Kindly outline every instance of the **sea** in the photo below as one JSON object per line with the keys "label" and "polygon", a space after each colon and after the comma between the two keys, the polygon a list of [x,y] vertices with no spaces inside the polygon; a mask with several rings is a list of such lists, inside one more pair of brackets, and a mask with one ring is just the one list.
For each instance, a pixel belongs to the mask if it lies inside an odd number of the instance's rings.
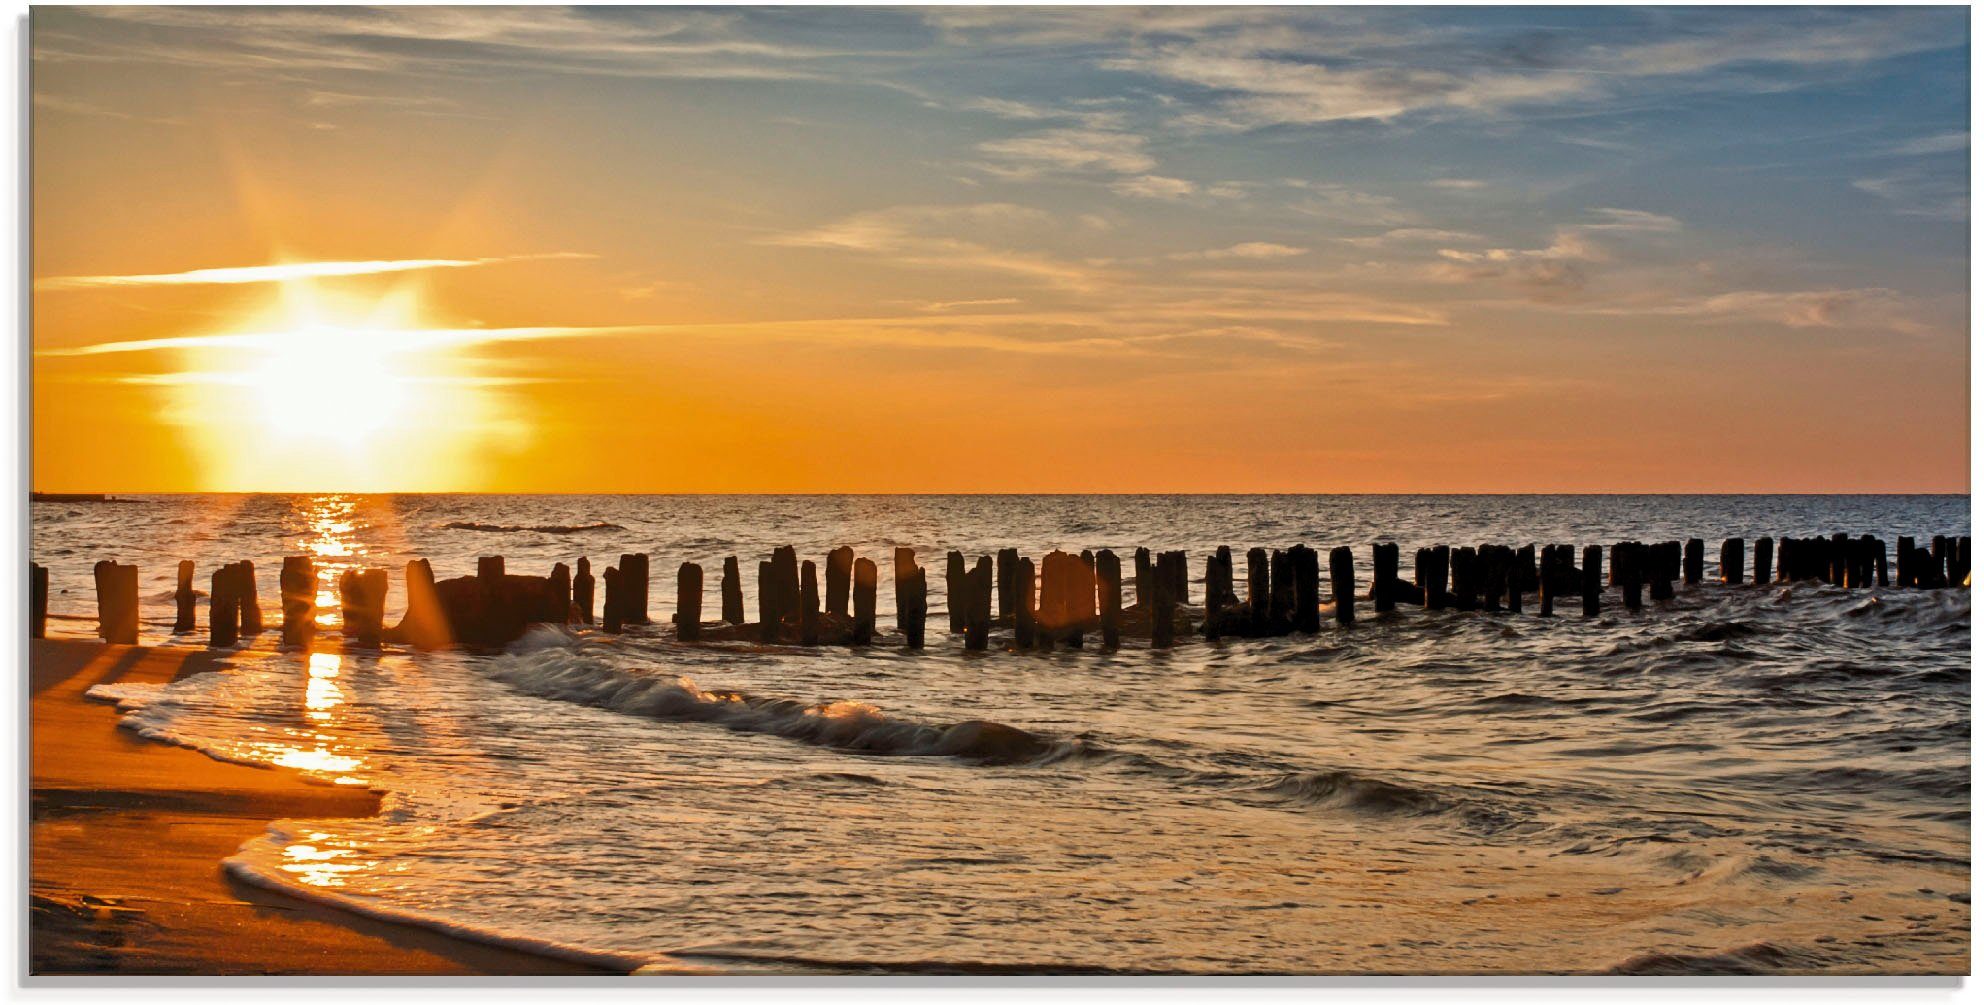
{"label": "sea", "polygon": [[[389,623],[404,605],[403,565],[427,557],[439,578],[473,574],[478,555],[502,555],[513,574],[589,556],[597,573],[626,551],[652,555],[651,624],[624,633],[541,627],[503,653],[283,651],[273,629],[230,653],[223,669],[163,686],[105,685],[91,696],[118,704],[125,729],[216,757],[384,793],[375,818],[276,821],[221,865],[237,880],[352,911],[561,959],[657,974],[1959,974],[1969,971],[1971,593],[1840,588],[1816,583],[1722,586],[1714,562],[1724,536],[1969,534],[1968,496],[908,496],[172,495],[31,504],[32,558],[51,569],[51,636],[93,635],[92,563],[105,557],[140,566],[144,643],[206,645],[206,634],[172,637],[174,567],[252,559],[271,629],[281,556],[313,555],[322,578],[318,619],[336,638],[335,576],[348,567],[392,569]],[[1372,541],[1416,546],[1689,539],[1706,539],[1710,581],[1628,613],[1612,590],[1600,617],[1403,610],[1286,638],[1014,652],[1001,634],[979,654],[945,631],[945,551],[1186,549],[1199,601],[1204,556],[1217,547],[1352,546],[1365,588]],[[894,547],[912,547],[931,575],[929,647],[904,649],[885,574],[873,646],[808,648],[673,639],[674,569],[685,560],[708,569],[708,617],[722,558],[744,559],[746,611],[755,611],[755,563],[783,544],[816,561],[843,544],[887,570]]]}

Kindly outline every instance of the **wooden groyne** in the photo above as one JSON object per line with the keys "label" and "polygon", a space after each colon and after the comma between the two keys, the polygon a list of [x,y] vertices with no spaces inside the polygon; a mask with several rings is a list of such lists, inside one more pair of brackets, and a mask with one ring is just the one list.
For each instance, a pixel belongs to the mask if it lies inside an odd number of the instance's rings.
{"label": "wooden groyne", "polygon": [[[1415,549],[1410,583],[1399,576],[1400,546],[1387,540],[1371,544],[1369,581],[1359,589],[1351,547],[1333,547],[1326,562],[1309,546],[1247,550],[1243,580],[1228,546],[1207,555],[1195,603],[1186,551],[1134,550],[1131,603],[1126,606],[1121,557],[1111,550],[1047,553],[1037,562],[1013,548],[974,557],[953,549],[945,555],[947,626],[968,652],[989,649],[994,630],[1008,630],[1011,650],[1081,648],[1091,635],[1106,649],[1140,637],[1159,650],[1186,638],[1256,638],[1319,633],[1325,613],[1342,629],[1354,629],[1366,601],[1374,618],[1395,618],[1400,607],[1556,617],[1570,597],[1584,619],[1601,615],[1610,589],[1619,608],[1630,613],[1672,602],[1677,590],[1738,589],[1816,582],[1848,590],[1970,587],[1970,539],[1966,536],[1898,537],[1891,566],[1886,542],[1870,534],[1721,540],[1717,579],[1707,583],[1703,539],[1599,545],[1439,545]],[[481,556],[474,575],[438,581],[424,558],[405,566],[406,614],[397,626],[384,624],[390,581],[386,568],[345,569],[335,582],[345,645],[372,649],[390,641],[422,649],[501,646],[519,638],[533,625],[592,625],[595,580],[589,558],[556,564],[546,576],[511,574],[502,556]],[[739,556],[723,558],[718,620],[704,620],[704,567],[683,561],[677,571],[674,634],[682,643],[743,642],[777,646],[869,646],[877,641],[878,566],[845,546],[825,554],[825,596],[815,563],[782,546],[758,562],[757,619],[745,620]],[[242,560],[211,570],[208,621],[209,645],[229,648],[264,631],[254,565]],[[597,578],[604,588],[598,627],[615,634],[649,624],[649,554],[628,552]],[[139,628],[138,568],[103,560],[94,566],[98,634],[108,641],[135,645]],[[317,569],[307,556],[285,557],[279,579],[282,646],[307,648],[316,634]],[[926,571],[910,547],[893,553],[896,636],[908,650],[926,648],[929,597]],[[173,595],[175,635],[196,632],[195,564],[179,562]],[[49,570],[30,563],[30,632],[45,635]]]}

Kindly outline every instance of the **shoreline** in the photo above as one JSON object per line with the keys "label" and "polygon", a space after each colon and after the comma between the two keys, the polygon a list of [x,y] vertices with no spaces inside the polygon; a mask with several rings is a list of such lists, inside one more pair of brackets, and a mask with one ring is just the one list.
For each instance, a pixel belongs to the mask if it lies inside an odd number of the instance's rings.
{"label": "shoreline", "polygon": [[244,882],[229,875],[222,862],[281,818],[372,816],[381,804],[377,792],[317,785],[282,771],[216,761],[196,751],[145,740],[119,728],[115,706],[84,697],[89,688],[102,683],[166,683],[219,668],[223,654],[203,650],[50,639],[29,641],[30,752],[29,978],[128,975],[450,976],[465,975],[596,975],[614,972],[451,937],[425,928],[369,918]]}

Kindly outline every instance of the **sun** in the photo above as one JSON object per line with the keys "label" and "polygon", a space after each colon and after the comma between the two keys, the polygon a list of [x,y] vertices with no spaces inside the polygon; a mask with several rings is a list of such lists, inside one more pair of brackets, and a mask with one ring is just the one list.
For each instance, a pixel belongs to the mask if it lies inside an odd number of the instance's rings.
{"label": "sun", "polygon": [[280,438],[298,446],[331,446],[360,452],[377,446],[378,437],[399,426],[409,397],[413,375],[407,371],[406,341],[416,319],[412,297],[394,297],[365,307],[333,300],[307,281],[285,283],[280,319],[265,330],[254,351],[260,358],[247,366],[242,378],[258,400],[263,436]]}

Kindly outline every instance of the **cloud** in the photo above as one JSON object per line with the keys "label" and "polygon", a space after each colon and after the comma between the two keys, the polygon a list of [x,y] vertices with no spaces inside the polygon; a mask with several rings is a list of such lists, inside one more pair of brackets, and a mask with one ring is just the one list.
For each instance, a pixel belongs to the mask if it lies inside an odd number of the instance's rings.
{"label": "cloud", "polygon": [[[988,238],[1010,240],[1052,225],[1053,218],[1042,211],[1005,202],[958,205],[907,205],[859,213],[814,229],[767,238],[763,243],[788,247],[833,249],[871,254],[912,267],[1003,273],[1071,289],[1090,288],[1103,277],[1096,268],[1043,253],[1004,248],[986,242]],[[953,235],[960,231],[973,235],[970,239]]]}
{"label": "cloud", "polygon": [[1891,205],[1895,213],[1902,216],[1954,222],[1967,222],[1969,218],[1968,176],[1960,174],[1942,176],[1916,171],[1904,171],[1888,175],[1852,180],[1852,186]]}
{"label": "cloud", "polygon": [[55,291],[108,287],[240,284],[357,276],[422,270],[463,268],[510,262],[563,259],[589,259],[596,256],[581,253],[559,252],[542,254],[464,259],[433,259],[295,262],[255,266],[206,268],[174,273],[150,274],[58,276],[36,280],[34,289]]}
{"label": "cloud", "polygon": [[1459,191],[1477,191],[1487,187],[1487,182],[1478,179],[1458,178],[1439,178],[1430,180],[1427,184],[1433,187],[1438,188]]}
{"label": "cloud", "polygon": [[34,107],[71,114],[161,125],[181,125],[185,121],[179,117],[151,116],[106,107],[87,101],[44,93],[35,93],[33,100]]}
{"label": "cloud", "polygon": [[1875,329],[1911,335],[1929,334],[1933,328],[1914,317],[1909,300],[1897,290],[1882,287],[1769,290],[1739,290],[1689,298],[1657,300],[1623,305],[1599,305],[1583,312],[1610,315],[1643,315],[1696,317],[1714,321],[1758,323],[1797,329]]}
{"label": "cloud", "polygon": [[1225,248],[1174,254],[1168,257],[1177,260],[1264,259],[1274,259],[1301,256],[1309,253],[1310,249],[1269,242],[1242,242]]}
{"label": "cloud", "polygon": [[[415,352],[496,343],[633,334],[653,330],[653,326],[550,326],[499,328],[365,329],[342,330],[338,336],[357,342],[376,342],[393,351]],[[296,336],[287,332],[250,332],[246,333],[218,333],[103,342],[74,347],[38,350],[36,356],[62,358],[206,348],[257,349],[279,348]]]}
{"label": "cloud", "polygon": [[1455,243],[1484,241],[1482,236],[1472,232],[1420,227],[1395,228],[1378,235],[1338,239],[1343,243],[1364,247],[1375,247],[1392,244],[1413,243]]}
{"label": "cloud", "polygon": [[1591,231],[1622,231],[1671,232],[1681,230],[1682,223],[1674,217],[1639,210],[1612,208],[1597,208],[1587,211],[1599,219],[1578,224],[1579,229]]}
{"label": "cloud", "polygon": [[1924,136],[1899,144],[1891,149],[1891,153],[1904,156],[1925,155],[1966,151],[1970,146],[1970,137],[1967,129]]}
{"label": "cloud", "polygon": [[1145,138],[1131,133],[1096,129],[1059,128],[978,144],[978,150],[994,158],[1001,166],[997,172],[1011,176],[1030,177],[1049,170],[1078,173],[1095,172],[1118,174],[1138,174],[1150,171],[1157,163],[1144,149]]}
{"label": "cloud", "polygon": [[1155,175],[1143,175],[1118,180],[1110,184],[1111,191],[1128,197],[1163,200],[1177,200],[1189,197],[1198,192],[1198,186],[1191,181]]}

